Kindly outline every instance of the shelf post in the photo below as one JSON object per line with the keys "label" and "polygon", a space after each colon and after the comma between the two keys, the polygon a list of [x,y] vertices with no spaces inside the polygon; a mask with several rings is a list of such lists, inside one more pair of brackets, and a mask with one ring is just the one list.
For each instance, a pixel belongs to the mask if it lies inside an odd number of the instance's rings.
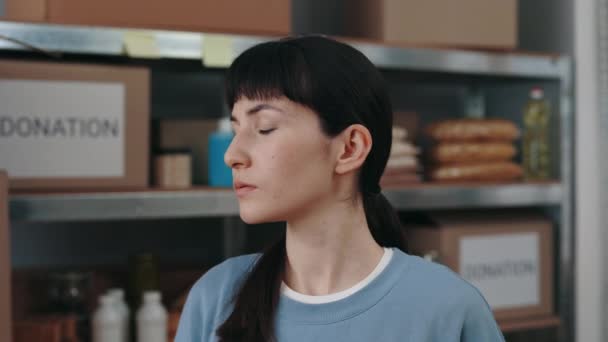
{"label": "shelf post", "polygon": [[8,212],[8,178],[5,170],[0,170],[0,341],[12,341],[12,321],[11,314],[12,308],[11,285],[11,272],[12,274],[10,255],[10,238]]}

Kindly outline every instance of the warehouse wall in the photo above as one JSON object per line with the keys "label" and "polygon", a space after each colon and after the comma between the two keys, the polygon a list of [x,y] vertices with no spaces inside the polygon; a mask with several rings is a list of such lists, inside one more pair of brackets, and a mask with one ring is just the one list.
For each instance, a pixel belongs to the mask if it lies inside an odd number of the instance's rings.
{"label": "warehouse wall", "polygon": [[596,44],[596,0],[575,0],[575,34],[576,86],[576,116],[577,120],[576,135],[576,165],[578,165],[576,180],[577,185],[576,198],[577,207],[576,216],[577,237],[576,246],[576,341],[593,342],[606,341],[602,336],[602,327],[607,318],[602,316],[602,304],[606,302],[602,288],[602,275],[606,266],[603,255],[601,243],[602,239],[602,223],[600,219],[601,212],[600,191],[605,190],[599,187],[601,174],[598,162],[600,157],[598,128],[600,124],[596,79],[597,75]]}
{"label": "warehouse wall", "polygon": [[577,1],[567,0],[543,0],[525,1],[519,1],[518,16],[519,14],[519,32],[518,36],[520,49],[522,50],[548,52],[557,52],[571,55],[574,50],[574,8]]}

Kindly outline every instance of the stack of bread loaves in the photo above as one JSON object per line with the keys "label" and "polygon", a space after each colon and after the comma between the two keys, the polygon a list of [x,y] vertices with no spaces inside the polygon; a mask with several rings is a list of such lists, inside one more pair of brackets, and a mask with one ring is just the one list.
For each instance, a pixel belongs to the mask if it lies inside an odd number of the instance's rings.
{"label": "stack of bread loaves", "polygon": [[458,119],[438,122],[428,126],[425,133],[436,143],[430,151],[428,156],[432,165],[428,174],[430,180],[447,182],[462,181],[478,181],[501,182],[512,181],[522,177],[522,168],[511,160],[517,154],[513,142],[520,137],[520,132],[516,125],[509,121],[500,119]]}
{"label": "stack of bread loaves", "polygon": [[420,164],[418,159],[419,149],[408,141],[408,131],[403,127],[394,125],[392,134],[393,136],[392,145],[389,159],[383,175],[380,181],[381,187],[390,187],[406,185],[420,182],[421,178],[418,172],[420,168]]}

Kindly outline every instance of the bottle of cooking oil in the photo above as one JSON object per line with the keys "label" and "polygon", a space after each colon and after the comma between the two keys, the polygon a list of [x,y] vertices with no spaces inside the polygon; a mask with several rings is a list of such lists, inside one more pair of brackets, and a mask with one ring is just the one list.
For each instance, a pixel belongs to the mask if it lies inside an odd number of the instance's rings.
{"label": "bottle of cooking oil", "polygon": [[535,87],[530,91],[530,98],[525,107],[523,119],[524,127],[522,146],[523,152],[523,160],[524,176],[526,180],[547,180],[550,176],[550,156],[549,135],[550,107],[548,102],[544,97],[544,93],[541,88]]}

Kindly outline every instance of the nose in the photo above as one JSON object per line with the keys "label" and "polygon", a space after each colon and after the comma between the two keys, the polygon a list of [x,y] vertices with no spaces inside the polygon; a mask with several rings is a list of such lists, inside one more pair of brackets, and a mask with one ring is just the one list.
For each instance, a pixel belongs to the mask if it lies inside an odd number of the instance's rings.
{"label": "nose", "polygon": [[235,135],[232,140],[228,148],[225,153],[224,158],[225,164],[229,167],[233,169],[237,169],[247,167],[250,165],[250,160],[249,156],[247,152],[244,148],[245,144],[243,144],[242,140],[239,135]]}

